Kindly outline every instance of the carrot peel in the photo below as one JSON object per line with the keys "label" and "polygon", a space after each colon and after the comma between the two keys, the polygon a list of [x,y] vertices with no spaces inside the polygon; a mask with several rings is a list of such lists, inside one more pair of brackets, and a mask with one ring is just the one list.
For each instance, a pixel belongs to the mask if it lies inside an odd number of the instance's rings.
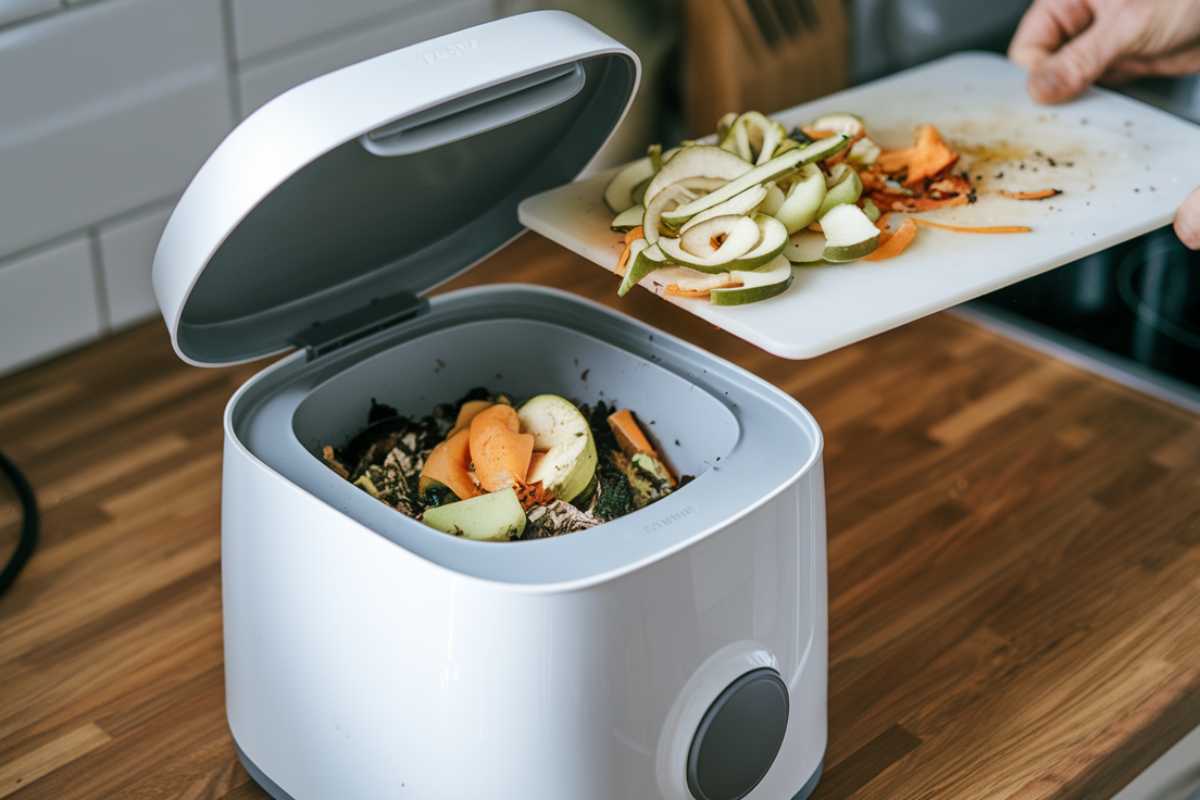
{"label": "carrot peel", "polygon": [[886,238],[876,250],[864,258],[869,261],[881,261],[896,257],[905,251],[915,240],[918,228],[916,222],[910,218],[905,220],[897,231]]}
{"label": "carrot peel", "polygon": [[517,485],[525,480],[532,457],[534,440],[533,434],[519,432],[520,424],[516,412],[509,406],[497,404],[485,409],[474,417],[469,426],[469,451],[480,485],[489,492]]}
{"label": "carrot peel", "polygon": [[1012,191],[1002,190],[998,193],[1007,198],[1017,200],[1032,201],[1048,199],[1062,194],[1062,190],[1051,188],[1031,191]]}
{"label": "carrot peel", "polygon": [[631,254],[632,245],[634,241],[644,237],[644,231],[642,226],[636,226],[626,233],[624,239],[624,247],[619,257],[616,267],[614,271],[618,274],[623,275]]}
{"label": "carrot peel", "polygon": [[609,426],[621,449],[626,455],[631,457],[637,453],[646,453],[657,456],[656,451],[634,418],[630,409],[621,409],[612,413],[607,419]]}
{"label": "carrot peel", "polygon": [[916,225],[959,233],[982,234],[1016,234],[1032,232],[1032,227],[1020,225],[996,226],[967,226],[942,223],[914,216],[912,220]]}

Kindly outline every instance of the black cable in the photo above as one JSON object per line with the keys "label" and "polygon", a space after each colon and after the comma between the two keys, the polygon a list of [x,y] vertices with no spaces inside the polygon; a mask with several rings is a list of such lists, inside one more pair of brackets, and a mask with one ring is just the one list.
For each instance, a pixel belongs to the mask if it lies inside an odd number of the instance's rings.
{"label": "black cable", "polygon": [[11,586],[34,552],[37,543],[40,521],[36,497],[33,490],[26,477],[15,464],[0,451],[0,471],[7,476],[22,507],[23,517],[18,543],[12,555],[0,573],[0,595],[4,594]]}

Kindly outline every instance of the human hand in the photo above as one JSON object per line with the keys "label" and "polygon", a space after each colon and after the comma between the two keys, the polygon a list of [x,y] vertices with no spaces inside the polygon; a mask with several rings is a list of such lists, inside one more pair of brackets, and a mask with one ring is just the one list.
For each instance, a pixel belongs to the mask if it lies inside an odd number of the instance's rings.
{"label": "human hand", "polygon": [[[1029,92],[1037,102],[1054,103],[1072,99],[1097,81],[1121,82],[1144,76],[1176,76],[1200,72],[1200,0],[1036,0],[1022,20],[1009,48],[1009,58],[1029,70]],[[1177,235],[1189,248],[1200,249],[1200,188],[1183,203],[1174,222]]]}

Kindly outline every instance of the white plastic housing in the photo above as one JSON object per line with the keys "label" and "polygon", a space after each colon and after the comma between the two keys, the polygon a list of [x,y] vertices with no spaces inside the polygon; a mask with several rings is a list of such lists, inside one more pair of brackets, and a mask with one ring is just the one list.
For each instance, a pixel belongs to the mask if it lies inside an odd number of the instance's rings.
{"label": "white plastic housing", "polygon": [[[819,429],[789,397],[736,367],[625,317],[559,293],[531,289],[484,289],[440,297],[419,321],[361,343],[331,368],[292,355],[242,386],[227,408],[223,493],[223,579],[228,718],[237,744],[250,761],[295,800],[346,798],[590,800],[690,800],[683,763],[700,717],[730,681],[759,666],[775,667],[789,688],[791,713],[783,749],[749,800],[791,800],[819,766],[826,740],[826,624],[825,517]],[[429,392],[452,391],[432,370],[422,331],[448,335],[486,314],[518,324],[523,307],[566,329],[624,331],[623,347],[639,341],[670,371],[689,371],[707,393],[728,385],[731,398],[721,400],[742,428],[725,462],[740,467],[726,477],[710,468],[670,498],[607,525],[557,539],[503,544],[471,543],[441,534],[388,509],[330,473],[327,485],[307,468],[325,469],[309,452],[255,452],[278,409],[300,408],[314,390],[330,390],[366,360],[410,381],[429,382]],[[522,583],[469,575],[451,566],[460,553],[423,557],[393,540],[447,542],[470,559],[509,556],[568,561],[588,542],[621,548],[623,524],[659,548],[649,556],[631,549],[628,563],[602,573]],[[779,440],[809,443],[790,471],[774,473],[765,452],[762,473],[756,477],[740,440],[756,440],[747,424],[757,396],[780,409],[753,421]],[[539,356],[555,383],[547,391],[588,393],[572,360],[607,357],[603,348],[560,351],[548,340]],[[724,507],[713,487],[757,479],[766,482],[756,503]],[[394,531],[375,530],[359,521],[360,507],[388,514]],[[700,529],[690,527],[701,506],[720,511],[727,521]],[[647,402],[665,385],[651,372],[640,383]],[[642,353],[630,351],[616,359],[642,375]],[[346,396],[344,401],[364,410],[368,397]]]}

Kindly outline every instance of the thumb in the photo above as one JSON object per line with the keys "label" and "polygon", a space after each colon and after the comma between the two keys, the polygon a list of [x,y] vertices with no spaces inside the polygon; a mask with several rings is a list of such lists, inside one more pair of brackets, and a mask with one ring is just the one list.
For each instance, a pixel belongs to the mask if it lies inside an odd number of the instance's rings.
{"label": "thumb", "polygon": [[1177,214],[1174,225],[1175,232],[1184,245],[1193,250],[1200,250],[1200,188],[1191,193],[1181,206]]}
{"label": "thumb", "polygon": [[1112,24],[1099,20],[1080,35],[1034,66],[1029,76],[1029,92],[1036,101],[1044,103],[1055,103],[1070,100],[1084,91],[1099,79],[1113,62],[1121,55],[1125,44],[1125,35]]}

